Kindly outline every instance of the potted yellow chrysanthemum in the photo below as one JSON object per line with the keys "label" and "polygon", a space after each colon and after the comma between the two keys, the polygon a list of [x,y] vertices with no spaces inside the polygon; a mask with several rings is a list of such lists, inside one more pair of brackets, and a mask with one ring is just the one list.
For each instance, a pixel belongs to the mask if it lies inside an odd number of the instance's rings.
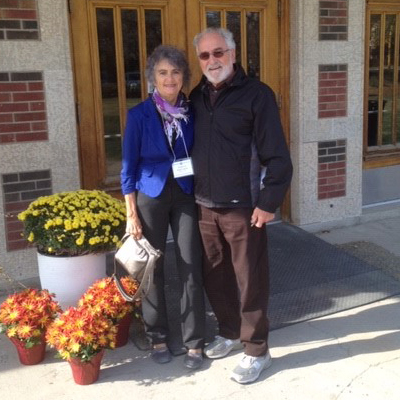
{"label": "potted yellow chrysanthemum", "polygon": [[42,287],[56,294],[56,298],[62,307],[73,306],[86,290],[93,282],[106,276],[106,253],[115,250],[125,230],[126,211],[124,203],[99,190],[79,190],[64,192],[39,198],[31,203],[26,210],[19,214],[18,218],[24,223],[24,237],[37,248],[38,256],[39,274]]}

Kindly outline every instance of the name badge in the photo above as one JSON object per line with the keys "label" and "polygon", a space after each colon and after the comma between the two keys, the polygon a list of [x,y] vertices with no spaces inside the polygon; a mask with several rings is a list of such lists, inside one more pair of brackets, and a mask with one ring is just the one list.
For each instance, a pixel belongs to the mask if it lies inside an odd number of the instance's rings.
{"label": "name badge", "polygon": [[194,173],[192,163],[192,161],[190,157],[174,161],[172,165],[172,166],[174,178],[178,178],[186,176],[193,175]]}

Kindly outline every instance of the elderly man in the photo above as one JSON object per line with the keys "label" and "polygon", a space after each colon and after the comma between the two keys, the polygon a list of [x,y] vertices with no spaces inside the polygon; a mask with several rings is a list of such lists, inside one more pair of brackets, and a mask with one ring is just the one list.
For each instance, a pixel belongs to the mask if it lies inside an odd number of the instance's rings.
{"label": "elderly man", "polygon": [[[268,346],[268,335],[267,302],[269,294],[269,278],[266,229],[265,224],[274,219],[274,213],[281,204],[291,181],[292,165],[282,129],[278,110],[273,92],[268,86],[256,79],[249,78],[241,66],[235,63],[235,44],[232,33],[222,28],[209,28],[194,37],[194,44],[203,74],[201,81],[192,91],[190,98],[195,108],[195,142],[192,155],[195,174],[195,194],[199,209],[199,223],[205,252],[204,259],[204,282],[206,291],[219,324],[219,335],[204,349],[208,358],[222,358],[233,350],[244,347],[244,355],[231,377],[239,383],[248,383],[257,380],[261,372],[272,364]],[[260,182],[260,165],[266,167],[265,177]]]}

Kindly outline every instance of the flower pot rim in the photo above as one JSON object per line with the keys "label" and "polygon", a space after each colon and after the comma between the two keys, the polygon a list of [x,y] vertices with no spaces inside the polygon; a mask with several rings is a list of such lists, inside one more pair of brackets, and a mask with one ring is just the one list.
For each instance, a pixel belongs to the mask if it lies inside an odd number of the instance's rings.
{"label": "flower pot rim", "polygon": [[104,355],[105,349],[106,348],[101,348],[101,350],[95,353],[88,361],[84,361],[78,356],[74,357],[72,356],[67,360],[69,363],[80,364],[87,364],[92,363],[93,359],[100,356],[98,355],[101,353],[103,353]]}
{"label": "flower pot rim", "polygon": [[36,249],[37,253],[43,256],[54,258],[72,258],[85,256],[92,255],[103,255],[107,254],[113,251],[91,252],[87,252],[80,254],[72,254],[74,255],[63,254],[59,255],[55,254],[50,254],[40,250],[37,247]]}

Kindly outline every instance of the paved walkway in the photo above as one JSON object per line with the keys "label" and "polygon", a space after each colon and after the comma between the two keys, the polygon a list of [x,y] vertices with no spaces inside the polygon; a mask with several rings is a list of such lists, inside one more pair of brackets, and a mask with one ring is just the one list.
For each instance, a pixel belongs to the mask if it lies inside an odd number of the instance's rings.
{"label": "paved walkway", "polygon": [[57,400],[98,399],[151,399],[169,400],[176,399],[207,400],[227,399],[234,400],[249,399],[300,400],[398,400],[400,387],[400,298],[396,297],[366,306],[273,331],[270,338],[271,352],[274,360],[272,367],[263,373],[259,381],[250,385],[239,385],[229,379],[229,374],[240,358],[240,353],[233,354],[222,360],[207,360],[200,372],[188,373],[182,365],[183,356],[177,357],[168,365],[155,365],[148,357],[147,353],[139,351],[130,343],[122,348],[107,352],[103,361],[99,382],[89,386],[79,386],[73,382],[69,365],[65,361],[55,360],[52,352],[48,351],[44,362],[35,366],[22,366],[18,363],[15,351],[4,335],[0,339],[0,385],[3,399]]}
{"label": "paved walkway", "polygon": [[[98,383],[88,386],[79,386],[73,382],[69,365],[64,361],[53,359],[54,352],[48,349],[45,361],[37,366],[20,366],[13,346],[3,334],[0,338],[0,384],[2,399],[56,400],[103,399],[155,399],[170,400],[174,399],[209,400],[227,399],[231,400],[252,399],[295,400],[398,400],[400,389],[400,297],[393,297],[375,303],[272,331],[270,337],[270,342],[273,365],[263,373],[259,381],[250,385],[239,385],[229,379],[229,374],[242,355],[237,352],[221,360],[206,360],[203,368],[195,373],[189,372],[183,367],[183,356],[177,357],[168,365],[156,365],[149,358],[147,353],[140,351],[131,343],[122,348],[106,352]],[[400,217],[391,221],[385,220],[318,234],[324,240],[341,243],[365,240],[377,242],[393,254],[397,251],[400,241]]]}

